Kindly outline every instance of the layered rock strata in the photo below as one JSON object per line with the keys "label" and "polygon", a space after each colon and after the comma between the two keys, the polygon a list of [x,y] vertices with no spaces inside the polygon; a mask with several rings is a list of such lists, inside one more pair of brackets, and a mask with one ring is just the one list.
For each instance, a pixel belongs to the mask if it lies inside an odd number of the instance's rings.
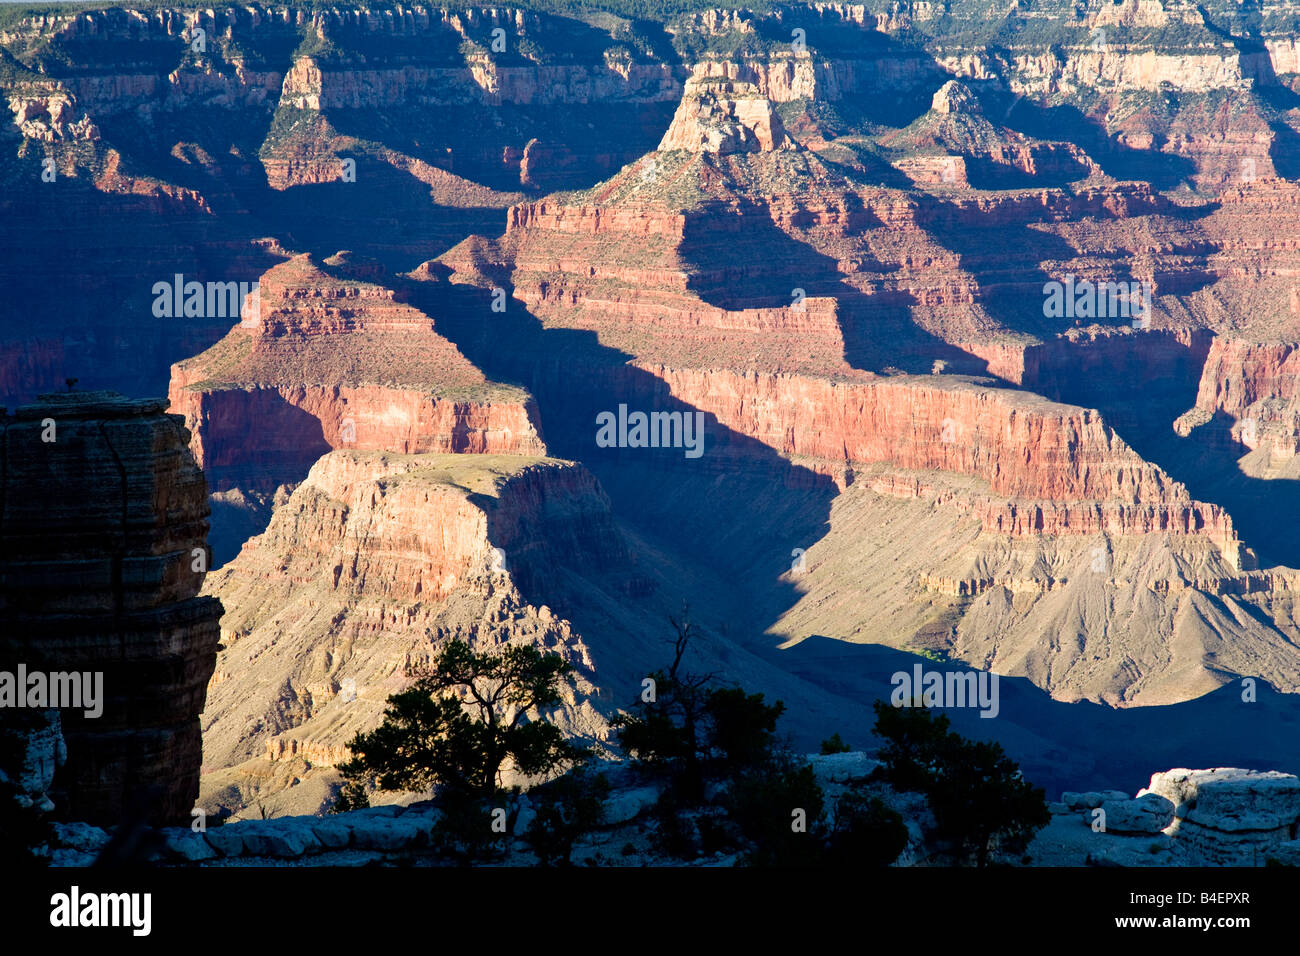
{"label": "layered rock strata", "polygon": [[3,459],[0,463],[0,607],[8,656],[26,660],[31,671],[92,673],[103,683],[97,707],[65,707],[61,714],[68,761],[56,780],[59,810],[68,818],[113,824],[125,814],[140,814],[157,823],[188,821],[197,796],[202,749],[199,720],[216,657],[220,600],[199,593],[207,566],[207,487],[187,445],[189,436],[179,417],[165,414],[162,400],[130,400],[109,392],[51,394],[0,420]]}
{"label": "layered rock strata", "polygon": [[[1222,507],[1193,500],[1184,486],[1134,452],[1094,410],[1065,405],[956,375],[881,376],[865,370],[928,352],[936,372],[983,366],[1011,382],[1051,390],[1039,368],[1059,364],[1054,353],[1070,351],[1070,338],[1035,342],[994,313],[993,302],[1008,291],[966,272],[966,257],[943,249],[930,236],[988,227],[992,210],[1037,205],[1035,215],[1053,223],[1088,215],[1102,222],[1163,213],[1162,200],[1142,188],[922,202],[868,187],[829,167],[787,138],[753,84],[731,79],[692,80],[659,151],[587,192],[514,206],[502,241],[486,251],[467,242],[439,260],[480,283],[482,260],[495,258],[510,274],[514,294],[545,327],[595,331],[602,345],[631,354],[644,383],[662,383],[667,394],[637,397],[671,400],[704,412],[721,433],[739,434],[846,485],[856,467],[880,464],[978,477],[996,495],[981,507],[987,532],[1015,536],[1072,533],[1204,535],[1238,563],[1240,544]],[[593,389],[623,392],[638,376],[613,367],[586,374]],[[945,116],[958,108],[964,88],[949,84],[934,101]]]}
{"label": "layered rock strata", "polygon": [[375,283],[327,273],[307,256],[299,256],[269,271],[260,282],[255,301],[245,302],[245,318],[213,349],[174,366],[170,395],[173,410],[184,415],[193,433],[192,449],[218,489],[240,486],[273,490],[279,483],[300,480],[317,457],[334,447],[416,453],[432,452],[510,454],[539,454],[545,450],[538,431],[535,405],[524,391],[492,383],[437,331],[434,320],[398,299],[393,291]]}

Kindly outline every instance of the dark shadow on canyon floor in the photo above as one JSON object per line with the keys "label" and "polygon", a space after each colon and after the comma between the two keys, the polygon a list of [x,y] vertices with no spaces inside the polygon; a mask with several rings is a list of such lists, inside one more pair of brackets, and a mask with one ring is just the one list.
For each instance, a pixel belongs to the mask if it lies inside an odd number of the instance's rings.
{"label": "dark shadow on canyon floor", "polygon": [[[917,325],[910,312],[916,297],[904,292],[868,294],[853,286],[839,269],[837,261],[775,225],[766,207],[758,203],[715,210],[720,222],[710,217],[688,218],[678,254],[688,268],[687,288],[710,306],[727,310],[788,308],[800,298],[833,298],[846,361],[853,368],[876,372],[894,370],[917,374],[930,374],[936,360],[943,360],[951,371],[979,375],[987,371],[987,363],[955,347]],[[864,210],[859,229],[878,224],[874,216]],[[877,272],[867,271],[863,278],[894,271],[877,263]],[[781,357],[768,355],[767,362],[778,362]]]}
{"label": "dark shadow on canyon floor", "polygon": [[[1121,789],[1131,794],[1148,784],[1152,773],[1179,767],[1202,769],[1226,766],[1300,773],[1300,695],[1278,693],[1262,680],[1255,680],[1255,701],[1244,701],[1242,684],[1237,680],[1197,699],[1171,705],[1116,709],[1087,701],[1072,703],[1054,700],[1026,678],[999,677],[997,717],[983,718],[975,708],[943,708],[957,732],[971,738],[999,740],[1031,781],[1046,788],[1052,800],[1063,790]],[[849,700],[889,699],[894,689],[891,679],[895,673],[913,674],[918,663],[925,672],[964,672],[968,667],[933,661],[879,645],[859,645],[816,635],[780,653],[781,664],[795,674]],[[840,728],[840,733],[853,747],[873,746],[869,726]]]}
{"label": "dark shadow on canyon floor", "polygon": [[606,412],[666,412],[694,416],[699,410],[674,397],[664,379],[629,364],[631,355],[600,344],[594,332],[544,327],[518,300],[510,299],[505,313],[492,313],[490,290],[441,282],[408,284],[412,303],[436,318],[436,329],[453,341],[470,360],[492,378],[530,389],[539,406],[543,433],[550,454],[584,463],[597,477],[611,498],[616,515],[643,535],[712,568],[721,577],[744,583],[743,591],[753,602],[752,623],[761,631],[763,614],[778,614],[798,599],[794,589],[776,579],[789,568],[791,548],[823,538],[836,488],[831,479],[788,461],[764,444],[722,425],[712,414],[704,414],[704,446],[699,457],[688,457],[689,448],[601,448],[597,443],[597,415]]}

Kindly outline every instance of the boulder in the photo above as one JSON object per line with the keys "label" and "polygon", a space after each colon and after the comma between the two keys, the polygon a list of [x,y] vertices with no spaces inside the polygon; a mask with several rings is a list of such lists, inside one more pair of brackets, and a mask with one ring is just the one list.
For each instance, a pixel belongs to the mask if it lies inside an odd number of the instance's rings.
{"label": "boulder", "polygon": [[208,842],[203,834],[193,832],[183,828],[167,828],[162,830],[164,850],[168,857],[177,862],[199,862],[216,858],[219,854]]}
{"label": "boulder", "polygon": [[316,819],[311,823],[312,832],[324,849],[339,849],[346,848],[351,840],[352,832],[351,828],[346,822],[330,817]]}
{"label": "boulder", "polygon": [[87,852],[100,850],[109,842],[110,836],[105,830],[82,822],[53,823],[57,844],[62,847]]}
{"label": "boulder", "polygon": [[[1149,792],[1135,799],[1105,799],[1100,806],[1105,814],[1105,830],[1110,833],[1125,834],[1158,834],[1171,824],[1174,818],[1174,804],[1164,796]],[[1091,811],[1085,811],[1085,821],[1091,824]]]}
{"label": "boulder", "polygon": [[652,787],[642,787],[612,793],[605,803],[604,825],[617,825],[631,821],[652,807],[659,799],[659,789]]}
{"label": "boulder", "polygon": [[54,867],[88,867],[95,863],[97,854],[69,848],[60,848],[52,852],[50,865]]}
{"label": "boulder", "polygon": [[243,855],[245,851],[245,847],[242,830],[237,823],[208,829],[205,835],[208,844],[223,857],[237,857]]}
{"label": "boulder", "polygon": [[1109,790],[1105,791],[1067,792],[1062,793],[1062,802],[1074,810],[1087,810],[1099,807],[1107,800],[1121,801],[1130,799],[1130,795],[1122,791]]}
{"label": "boulder", "polygon": [[266,821],[255,821],[239,824],[227,825],[241,828],[245,855],[284,858],[297,858],[320,850],[321,844],[313,832],[308,818],[297,817]]}
{"label": "boulder", "polygon": [[1176,818],[1168,831],[1174,838],[1174,848],[1181,862],[1191,865],[1263,865],[1294,837],[1293,829],[1300,818],[1300,779],[1290,774],[1230,768],[1191,770],[1181,768],[1153,775],[1150,787],[1138,794],[1157,793],[1174,803]]}
{"label": "boulder", "polygon": [[810,755],[808,759],[819,781],[840,783],[855,779],[865,778],[874,770],[881,765],[879,761],[869,757],[865,752],[859,751],[825,755]]}
{"label": "boulder", "polygon": [[352,823],[353,843],[357,848],[387,851],[397,851],[421,845],[427,840],[428,829],[416,823],[387,817],[376,816],[361,819]]}

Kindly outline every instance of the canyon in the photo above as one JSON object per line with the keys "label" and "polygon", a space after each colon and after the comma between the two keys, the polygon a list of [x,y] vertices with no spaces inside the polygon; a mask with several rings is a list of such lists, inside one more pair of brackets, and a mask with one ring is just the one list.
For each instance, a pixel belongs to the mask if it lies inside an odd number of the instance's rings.
{"label": "canyon", "polygon": [[[18,301],[41,302],[43,321],[0,323],[0,396],[22,402],[76,375],[84,387],[164,394],[211,489],[213,567],[198,599],[225,607],[203,723],[203,807],[312,813],[328,804],[348,738],[379,723],[385,699],[449,637],[540,646],[575,663],[579,679],[553,718],[577,739],[607,748],[610,719],[663,657],[667,620],[686,604],[702,634],[699,665],[788,703],[795,739],[811,747],[835,726],[859,726],[895,668],[911,654],[1024,682],[995,729],[969,724],[1061,789],[1101,778],[1132,793],[1137,766],[1207,765],[1186,751],[1209,723],[1244,720],[1230,698],[1245,679],[1267,686],[1278,714],[1300,690],[1300,551],[1288,532],[1298,518],[1300,291],[1300,108],[1294,20],[1225,5],[1130,0],[989,19],[977,4],[834,4],[685,12],[654,21],[610,11],[579,16],[518,8],[167,8],[16,12],[0,20],[0,85],[13,120],[0,131],[4,271]],[[704,452],[601,446],[596,423],[620,407],[704,415]],[[155,316],[149,290],[175,275],[258,285],[239,315]],[[1047,309],[1048,288],[1065,280],[1150,284],[1148,313],[1064,316]],[[1195,707],[1196,720],[1139,754],[1114,755],[1084,741],[1095,708],[1123,714],[1130,732]],[[1273,730],[1251,767],[1300,771],[1300,753]]]}

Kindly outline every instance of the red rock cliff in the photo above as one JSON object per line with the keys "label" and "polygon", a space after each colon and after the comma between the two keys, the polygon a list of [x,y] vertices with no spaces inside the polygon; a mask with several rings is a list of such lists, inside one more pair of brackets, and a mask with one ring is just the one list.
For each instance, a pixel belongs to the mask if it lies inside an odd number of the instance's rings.
{"label": "red rock cliff", "polygon": [[194,434],[192,448],[219,489],[244,481],[273,484],[299,479],[315,459],[329,449],[345,447],[406,453],[441,452],[535,454],[543,451],[533,400],[521,390],[491,383],[435,330],[433,321],[380,285],[328,275],[303,255],[271,270],[261,281],[257,302],[245,303],[245,319],[211,350],[173,367],[169,393],[173,410],[183,413]]}

